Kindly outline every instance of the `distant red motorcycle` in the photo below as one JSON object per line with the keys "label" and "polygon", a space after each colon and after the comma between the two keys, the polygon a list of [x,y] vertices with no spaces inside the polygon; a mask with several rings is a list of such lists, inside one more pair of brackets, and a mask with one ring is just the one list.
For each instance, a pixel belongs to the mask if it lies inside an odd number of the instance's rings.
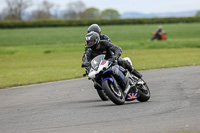
{"label": "distant red motorcycle", "polygon": [[[166,40],[167,39],[167,36],[165,32],[159,33],[159,35],[157,35],[157,34],[153,33],[153,38],[151,40]],[[160,36],[159,36],[160,35]]]}

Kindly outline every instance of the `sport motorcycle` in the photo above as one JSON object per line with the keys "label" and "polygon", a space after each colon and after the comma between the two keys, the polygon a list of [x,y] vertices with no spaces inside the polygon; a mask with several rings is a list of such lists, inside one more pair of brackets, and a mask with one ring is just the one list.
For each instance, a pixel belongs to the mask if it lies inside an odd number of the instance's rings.
{"label": "sport motorcycle", "polygon": [[[105,59],[105,55],[102,54],[95,57],[91,62],[91,68],[88,74],[88,79],[93,81],[94,83],[95,89],[97,90],[98,94],[103,101],[105,101],[109,99],[114,103],[117,105],[121,105],[125,103],[125,101],[131,101],[136,99],[141,102],[145,102],[149,100],[151,96],[149,88],[147,84],[142,78],[140,79],[138,78],[127,70],[123,68],[124,67],[118,65],[116,61],[114,62]],[[128,61],[132,66],[132,64],[131,60],[127,57],[126,58],[122,58]]]}

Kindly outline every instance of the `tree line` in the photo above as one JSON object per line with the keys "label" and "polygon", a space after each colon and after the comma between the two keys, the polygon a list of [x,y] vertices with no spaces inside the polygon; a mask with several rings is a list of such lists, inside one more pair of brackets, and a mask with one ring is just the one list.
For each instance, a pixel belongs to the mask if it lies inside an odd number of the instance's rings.
{"label": "tree line", "polygon": [[5,5],[4,9],[0,12],[0,20],[24,20],[23,16],[27,15],[26,16],[26,20],[40,20],[59,19],[119,19],[120,15],[118,11],[114,9],[106,9],[102,11],[94,7],[86,8],[85,4],[81,1],[71,2],[67,4],[66,3],[66,8],[61,12],[58,5],[56,5],[46,0],[44,0],[38,5],[36,9],[28,13],[26,11],[33,5],[31,0],[4,0],[5,4]]}

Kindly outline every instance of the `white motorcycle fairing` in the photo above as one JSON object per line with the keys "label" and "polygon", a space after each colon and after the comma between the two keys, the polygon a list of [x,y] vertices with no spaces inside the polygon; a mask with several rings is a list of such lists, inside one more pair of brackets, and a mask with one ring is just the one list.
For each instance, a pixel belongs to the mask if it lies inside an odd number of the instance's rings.
{"label": "white motorcycle fairing", "polygon": [[[99,66],[97,70],[96,70],[93,68],[91,68],[88,76],[89,78],[94,79],[96,74],[101,73],[99,72],[105,70],[110,67],[111,64],[109,64],[109,61],[106,61],[102,62],[101,60],[101,64]],[[95,60],[92,60],[93,63],[95,63]]]}

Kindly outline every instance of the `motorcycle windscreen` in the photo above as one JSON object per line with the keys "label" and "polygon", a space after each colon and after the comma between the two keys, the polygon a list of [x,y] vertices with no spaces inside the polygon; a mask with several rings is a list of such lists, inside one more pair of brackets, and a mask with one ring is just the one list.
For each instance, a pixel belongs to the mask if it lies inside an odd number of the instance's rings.
{"label": "motorcycle windscreen", "polygon": [[94,70],[97,71],[99,66],[103,61],[105,57],[105,55],[100,55],[96,56],[91,62],[91,65]]}

